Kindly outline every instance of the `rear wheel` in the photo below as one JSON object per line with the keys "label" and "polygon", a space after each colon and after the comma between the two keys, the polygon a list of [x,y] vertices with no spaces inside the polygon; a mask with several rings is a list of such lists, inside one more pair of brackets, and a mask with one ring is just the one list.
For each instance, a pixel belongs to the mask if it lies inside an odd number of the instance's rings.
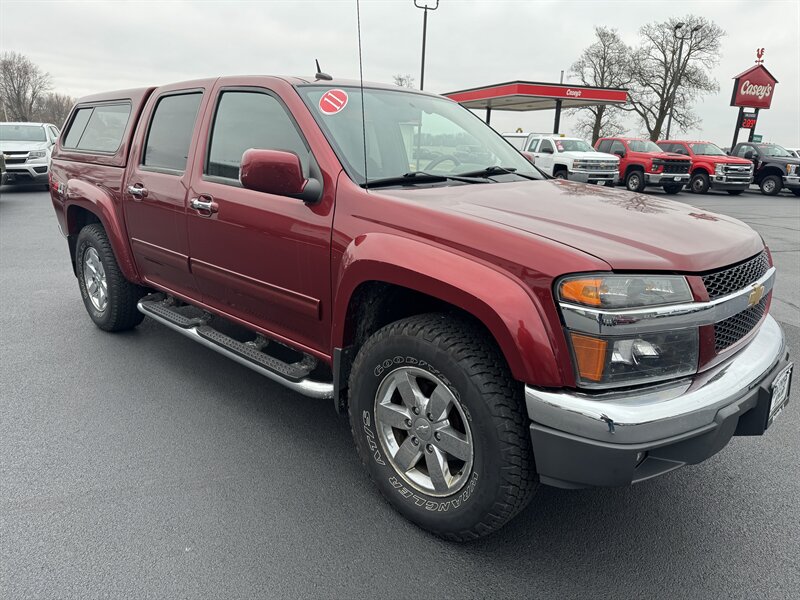
{"label": "rear wheel", "polygon": [[684,188],[683,184],[673,184],[669,185],[665,185],[664,190],[666,194],[673,195],[678,193]]}
{"label": "rear wheel", "polygon": [[733,196],[741,195],[742,194],[744,190],[740,190],[727,190],[727,193]]}
{"label": "rear wheel", "polygon": [[644,190],[645,186],[645,181],[643,172],[638,170],[633,170],[628,173],[626,177],[625,182],[626,187],[629,191],[636,192],[640,192]]}
{"label": "rear wheel", "polygon": [[708,190],[710,186],[710,181],[708,175],[704,173],[698,173],[692,176],[690,186],[692,192],[700,194],[705,194]]}
{"label": "rear wheel", "polygon": [[143,289],[125,279],[118,265],[106,233],[102,225],[95,223],[86,226],[79,233],[76,244],[76,269],[80,290],[86,309],[94,323],[101,329],[108,331],[121,331],[133,328],[143,320],[144,315],[137,310],[137,302],[145,293]]}
{"label": "rear wheel", "polygon": [[759,185],[762,194],[770,196],[775,196],[782,190],[782,178],[777,175],[768,175],[762,179]]}
{"label": "rear wheel", "polygon": [[351,371],[349,412],[352,431],[361,460],[378,488],[398,512],[424,529],[448,539],[460,541],[478,538],[498,529],[525,507],[537,486],[522,386],[513,380],[503,358],[488,335],[468,321],[442,314],[427,314],[400,320],[376,332],[359,351]]}

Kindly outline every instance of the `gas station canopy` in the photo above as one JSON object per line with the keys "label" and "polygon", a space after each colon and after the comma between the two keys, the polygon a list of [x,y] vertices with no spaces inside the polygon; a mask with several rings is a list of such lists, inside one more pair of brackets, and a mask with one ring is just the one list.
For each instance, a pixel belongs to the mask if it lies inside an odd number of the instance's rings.
{"label": "gas station canopy", "polygon": [[593,105],[624,104],[628,99],[627,89],[617,88],[604,88],[589,86],[520,81],[514,81],[447,93],[443,95],[471,109],[486,109],[486,122],[489,123],[492,109],[510,111],[529,111],[555,109],[554,133],[558,133],[561,109]]}

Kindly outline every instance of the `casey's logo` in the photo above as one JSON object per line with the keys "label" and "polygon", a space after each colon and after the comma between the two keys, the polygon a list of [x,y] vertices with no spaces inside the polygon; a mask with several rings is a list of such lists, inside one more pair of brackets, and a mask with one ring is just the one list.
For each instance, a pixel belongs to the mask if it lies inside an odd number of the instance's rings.
{"label": "casey's logo", "polygon": [[748,79],[741,85],[740,92],[742,95],[755,96],[762,100],[765,97],[770,96],[773,88],[772,84],[762,85],[758,85],[752,84]]}

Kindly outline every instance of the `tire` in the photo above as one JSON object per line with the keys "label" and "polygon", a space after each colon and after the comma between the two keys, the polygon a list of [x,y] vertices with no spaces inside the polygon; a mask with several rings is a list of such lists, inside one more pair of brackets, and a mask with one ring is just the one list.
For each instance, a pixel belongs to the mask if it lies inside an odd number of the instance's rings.
{"label": "tire", "polygon": [[692,178],[690,184],[690,188],[692,192],[699,194],[705,194],[710,187],[710,183],[709,176],[705,173],[696,173]]}
{"label": "tire", "polygon": [[736,196],[740,195],[745,191],[740,189],[741,190],[727,190],[727,192],[729,195]]}
{"label": "tire", "polygon": [[759,186],[762,194],[772,196],[779,194],[783,186],[781,177],[777,175],[768,175],[759,182]]}
{"label": "tire", "polygon": [[[76,271],[83,302],[92,321],[102,330],[115,332],[135,328],[145,316],[137,310],[137,302],[145,293],[144,289],[127,281],[120,270],[106,233],[102,225],[95,223],[86,226],[80,231],[76,243]],[[102,294],[99,290],[105,290],[105,302]],[[104,280],[105,288],[101,285]]]}
{"label": "tire", "polygon": [[642,192],[645,188],[646,184],[643,172],[639,170],[632,170],[626,175],[625,184],[628,191],[635,192]]}
{"label": "tire", "polygon": [[556,171],[555,170],[554,177],[557,179],[561,179],[565,180],[568,179],[568,172],[565,170],[561,169]]}
{"label": "tire", "polygon": [[[417,525],[447,540],[462,541],[477,539],[499,529],[527,505],[539,483],[536,477],[522,386],[514,381],[501,354],[487,334],[466,320],[443,314],[427,314],[404,319],[381,328],[359,350],[351,371],[349,413],[352,432],[361,461],[384,497],[398,512]],[[445,456],[450,479],[440,479],[438,488],[427,464],[441,464],[435,459]],[[405,382],[406,398],[418,399],[418,415],[404,403],[396,382]],[[438,398],[436,414],[428,415],[431,398]],[[461,441],[450,454],[444,451],[457,436]],[[387,411],[401,425],[388,426]],[[395,464],[411,464],[406,471]]]}
{"label": "tire", "polygon": [[682,191],[684,184],[672,184],[670,185],[664,185],[663,188],[666,194],[670,195],[674,195]]}

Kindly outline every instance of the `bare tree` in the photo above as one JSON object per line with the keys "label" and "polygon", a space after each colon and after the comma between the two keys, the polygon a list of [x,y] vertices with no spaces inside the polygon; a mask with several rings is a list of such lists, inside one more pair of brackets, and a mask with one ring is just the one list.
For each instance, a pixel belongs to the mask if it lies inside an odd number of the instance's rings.
{"label": "bare tree", "polygon": [[414,78],[409,74],[401,75],[403,74],[397,74],[393,76],[394,82],[397,86],[409,88],[414,88]]}
{"label": "bare tree", "polygon": [[7,120],[30,121],[34,118],[34,112],[38,102],[42,99],[43,95],[51,89],[51,79],[49,74],[44,72],[27,57],[17,52],[9,51],[0,54],[0,106],[3,111],[3,118]]}
{"label": "bare tree", "polygon": [[[631,70],[629,62],[631,50],[622,40],[616,30],[603,27],[595,27],[596,41],[586,48],[578,59],[571,67],[571,74],[579,80],[583,85],[618,88],[627,88],[631,83]],[[599,137],[618,135],[626,130],[620,120],[622,112],[619,107],[611,105],[600,105],[570,109],[570,113],[579,115],[577,129],[585,137],[590,138],[593,145]]]}
{"label": "bare tree", "polygon": [[56,125],[60,128],[66,119],[75,100],[68,95],[50,92],[43,96],[37,103],[34,112],[34,120],[47,123],[52,123]]}
{"label": "bare tree", "polygon": [[673,121],[680,130],[684,131],[698,124],[698,119],[692,109],[694,103],[700,96],[719,90],[719,85],[711,76],[710,71],[719,61],[721,38],[726,34],[717,24],[702,17],[690,15],[682,19],[672,18],[667,21],[647,24],[640,29],[642,43],[634,53],[630,63],[633,82],[630,94],[630,103],[626,108],[639,116],[651,140],[655,141],[660,138],[666,120],[671,111]]}

